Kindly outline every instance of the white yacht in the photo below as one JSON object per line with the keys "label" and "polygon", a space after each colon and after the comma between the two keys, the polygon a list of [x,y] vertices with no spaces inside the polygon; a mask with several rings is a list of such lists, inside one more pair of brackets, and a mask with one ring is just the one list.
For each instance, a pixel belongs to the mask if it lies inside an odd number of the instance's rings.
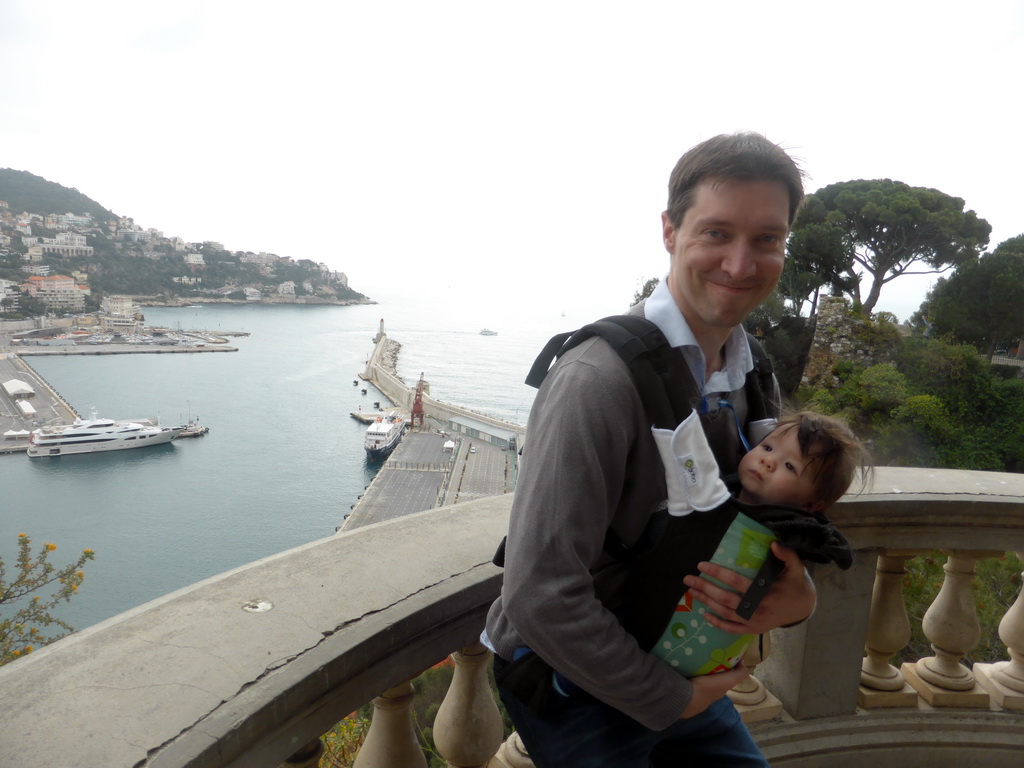
{"label": "white yacht", "polygon": [[393,412],[379,417],[368,426],[364,441],[364,447],[370,459],[381,459],[389,455],[399,443],[404,433],[406,425],[404,419]]}
{"label": "white yacht", "polygon": [[57,456],[139,448],[168,443],[178,436],[184,427],[164,428],[145,420],[133,421],[118,421],[96,417],[94,412],[89,419],[77,418],[71,425],[45,426],[35,430],[30,435],[27,455],[32,458]]}

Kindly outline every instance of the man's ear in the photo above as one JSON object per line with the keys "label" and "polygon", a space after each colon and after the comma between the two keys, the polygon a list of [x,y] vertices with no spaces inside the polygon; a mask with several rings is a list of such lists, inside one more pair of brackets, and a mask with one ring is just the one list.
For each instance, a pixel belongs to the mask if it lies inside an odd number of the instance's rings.
{"label": "man's ear", "polygon": [[804,505],[804,510],[813,513],[820,513],[824,511],[825,507],[824,503],[819,500],[817,501],[811,501]]}
{"label": "man's ear", "polygon": [[667,210],[661,214],[663,233],[664,246],[670,255],[674,253],[676,233],[676,229],[671,222]]}

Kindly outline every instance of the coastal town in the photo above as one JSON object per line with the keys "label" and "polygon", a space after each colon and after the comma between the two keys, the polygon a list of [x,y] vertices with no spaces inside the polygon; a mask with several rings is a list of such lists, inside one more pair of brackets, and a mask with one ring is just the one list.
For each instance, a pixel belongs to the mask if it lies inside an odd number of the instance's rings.
{"label": "coastal town", "polygon": [[[211,302],[228,303],[349,304],[371,302],[367,297],[350,288],[346,274],[319,262],[262,252],[230,252],[217,241],[189,242],[151,227],[145,229],[129,217],[116,216],[81,195],[82,207],[94,208],[93,213],[27,211],[0,197],[0,320],[19,320],[41,315],[60,316],[88,312],[125,315],[118,296],[131,295],[137,303],[172,306]],[[23,174],[38,185],[64,189],[29,174]],[[112,298],[116,307],[104,309],[104,302]],[[3,169],[6,174],[24,173]]]}

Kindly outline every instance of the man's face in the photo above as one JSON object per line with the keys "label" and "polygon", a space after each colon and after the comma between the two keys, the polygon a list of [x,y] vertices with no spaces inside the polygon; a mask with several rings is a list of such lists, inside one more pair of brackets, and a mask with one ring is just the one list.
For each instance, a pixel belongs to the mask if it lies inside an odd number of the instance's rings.
{"label": "man's face", "polygon": [[775,181],[718,181],[710,178],[696,187],[693,204],[687,211],[678,229],[671,224],[666,214],[662,215],[665,245],[671,255],[668,288],[698,340],[724,338],[728,330],[741,323],[775,288],[783,267],[788,229],[789,197],[785,186]]}
{"label": "man's face", "polygon": [[743,456],[739,464],[739,477],[743,489],[741,500],[747,503],[762,504],[767,503],[778,504],[816,512],[822,508],[813,480],[813,471],[809,471],[798,442],[798,427],[792,426],[777,429]]}

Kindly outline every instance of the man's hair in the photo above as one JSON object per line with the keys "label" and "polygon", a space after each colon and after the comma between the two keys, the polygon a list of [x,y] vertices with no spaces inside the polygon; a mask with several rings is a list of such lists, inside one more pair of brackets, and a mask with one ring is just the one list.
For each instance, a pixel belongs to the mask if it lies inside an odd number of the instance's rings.
{"label": "man's hair", "polygon": [[789,192],[789,225],[793,222],[798,208],[803,199],[803,173],[794,160],[780,147],[759,134],[751,132],[718,135],[693,147],[680,158],[670,176],[667,214],[673,226],[679,228],[687,210],[691,207],[697,186],[706,180],[713,179],[720,183],[726,181],[773,181],[781,183]]}
{"label": "man's hair", "polygon": [[845,422],[838,418],[806,410],[784,414],[775,430],[784,434],[792,429],[798,429],[797,438],[800,450],[805,462],[804,472],[813,471],[812,480],[819,501],[827,508],[836,502],[848,490],[857,474],[861,475],[862,483],[866,483],[870,471],[869,467],[870,457],[866,448]]}

